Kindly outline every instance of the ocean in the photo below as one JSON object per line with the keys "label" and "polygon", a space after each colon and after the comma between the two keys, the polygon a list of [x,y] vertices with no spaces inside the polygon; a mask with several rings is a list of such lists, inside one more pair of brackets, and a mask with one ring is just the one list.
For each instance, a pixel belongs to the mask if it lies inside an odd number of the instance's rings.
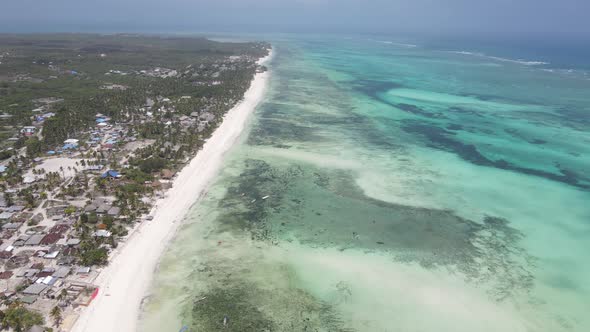
{"label": "ocean", "polygon": [[366,36],[331,36],[317,37],[286,35],[272,37],[275,55],[270,65],[272,75],[267,96],[257,110],[243,138],[228,155],[226,164],[206,195],[190,211],[183,226],[164,255],[154,279],[154,291],[145,302],[140,331],[178,331],[185,325],[189,331],[509,331],[590,331],[590,258],[590,78],[585,61],[568,62],[569,57],[497,47],[484,48],[458,43],[431,45]]}

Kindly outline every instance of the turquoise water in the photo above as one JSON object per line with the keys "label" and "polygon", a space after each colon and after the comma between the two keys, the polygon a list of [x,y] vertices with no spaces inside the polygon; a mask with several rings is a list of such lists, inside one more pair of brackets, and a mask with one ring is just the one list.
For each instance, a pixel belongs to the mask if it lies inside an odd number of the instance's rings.
{"label": "turquoise water", "polygon": [[195,331],[385,331],[590,331],[590,261],[587,256],[590,248],[590,81],[584,71],[559,70],[548,65],[512,61],[477,54],[457,53],[365,38],[291,38],[274,41],[275,53],[268,96],[258,109],[245,139],[231,152],[225,166],[205,198],[193,207],[184,225],[166,253],[155,278],[155,289],[144,310],[141,331],[175,331],[185,324]]}

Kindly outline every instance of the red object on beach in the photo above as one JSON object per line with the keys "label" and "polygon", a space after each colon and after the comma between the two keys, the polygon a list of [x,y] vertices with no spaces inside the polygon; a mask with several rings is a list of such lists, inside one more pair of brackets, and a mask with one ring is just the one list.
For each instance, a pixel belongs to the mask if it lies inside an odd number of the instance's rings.
{"label": "red object on beach", "polygon": [[90,302],[96,298],[98,294],[99,290],[99,288],[96,288],[92,294],[90,298]]}

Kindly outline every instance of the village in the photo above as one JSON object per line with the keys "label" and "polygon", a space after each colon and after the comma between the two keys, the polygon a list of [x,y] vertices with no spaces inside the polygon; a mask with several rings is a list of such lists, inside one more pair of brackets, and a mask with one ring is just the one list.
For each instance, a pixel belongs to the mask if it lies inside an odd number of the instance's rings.
{"label": "village", "polygon": [[[143,222],[152,219],[155,203],[166,195],[166,190],[171,188],[176,173],[188,163],[222,120],[224,112],[233,106],[247,87],[245,81],[230,83],[246,85],[242,88],[206,96],[171,94],[167,97],[154,93],[142,97],[140,102],[127,103],[122,110],[109,114],[97,112],[84,118],[84,122],[60,136],[58,123],[67,122],[72,113],[63,107],[64,99],[59,96],[31,99],[34,106],[24,124],[14,130],[14,135],[6,140],[14,144],[4,146],[2,152],[6,158],[0,161],[0,280],[0,321],[12,314],[11,310],[19,310],[20,319],[27,318],[32,331],[67,331],[75,322],[81,310],[88,306],[100,291],[94,281],[109,260]],[[247,69],[251,75],[263,69],[255,64],[256,56],[232,56],[222,58],[207,66],[187,66],[183,72],[157,67],[128,73],[115,69],[105,71],[106,83],[102,81],[97,90],[112,94],[127,93],[133,88],[111,79],[113,75],[125,76],[129,74],[139,79],[184,80],[189,76],[191,87],[219,88],[224,86],[223,71]],[[0,112],[5,123],[13,123],[12,114]],[[57,66],[50,64],[53,71]]]}
{"label": "village", "polygon": [[[92,282],[101,266],[107,262],[109,252],[125,239],[138,222],[150,218],[150,209],[155,199],[162,196],[170,186],[175,170],[162,169],[140,183],[126,176],[131,167],[128,162],[136,150],[154,144],[155,140],[138,140],[135,135],[126,136],[127,129],[125,125],[111,122],[110,118],[96,113],[96,127],[91,131],[83,134],[84,142],[74,138],[63,141],[63,145],[47,152],[47,156],[35,158],[28,163],[16,158],[0,168],[2,174],[10,177],[11,167],[22,171],[22,181],[11,184],[5,184],[4,195],[0,197],[0,211],[1,233],[0,258],[4,263],[0,273],[3,300],[17,300],[53,319],[62,320],[64,326],[70,325],[68,318],[71,312],[88,305],[97,291]],[[185,131],[194,128],[201,133],[216,120],[211,112],[192,112],[190,116],[178,116],[166,122],[169,126],[174,121],[180,124]],[[116,188],[131,184],[144,186],[143,195],[136,197],[137,212],[130,215],[128,209],[122,209]],[[20,133],[25,136],[41,135],[43,117],[50,117],[52,113],[36,116],[36,126],[25,126]],[[150,111],[146,111],[144,122],[150,118]]]}

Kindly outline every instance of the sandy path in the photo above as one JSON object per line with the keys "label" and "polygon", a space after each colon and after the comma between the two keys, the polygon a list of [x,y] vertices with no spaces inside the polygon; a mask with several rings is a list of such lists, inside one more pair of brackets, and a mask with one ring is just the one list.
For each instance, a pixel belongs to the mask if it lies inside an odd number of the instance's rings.
{"label": "sandy path", "polygon": [[[224,155],[238,139],[246,124],[247,120],[264,96],[270,73],[266,72],[256,75],[242,101],[226,114],[222,123],[193,160],[182,170],[174,181],[173,188],[168,191],[166,197],[157,202],[153,221],[145,221],[115,253],[110,265],[103,270],[95,282],[100,288],[99,294],[90,306],[83,311],[72,329],[75,332],[136,331],[140,311],[141,301],[148,292],[155,268],[161,255],[180,224],[187,211],[204,192],[221,167]],[[260,60],[259,63],[266,61],[270,56]]]}

